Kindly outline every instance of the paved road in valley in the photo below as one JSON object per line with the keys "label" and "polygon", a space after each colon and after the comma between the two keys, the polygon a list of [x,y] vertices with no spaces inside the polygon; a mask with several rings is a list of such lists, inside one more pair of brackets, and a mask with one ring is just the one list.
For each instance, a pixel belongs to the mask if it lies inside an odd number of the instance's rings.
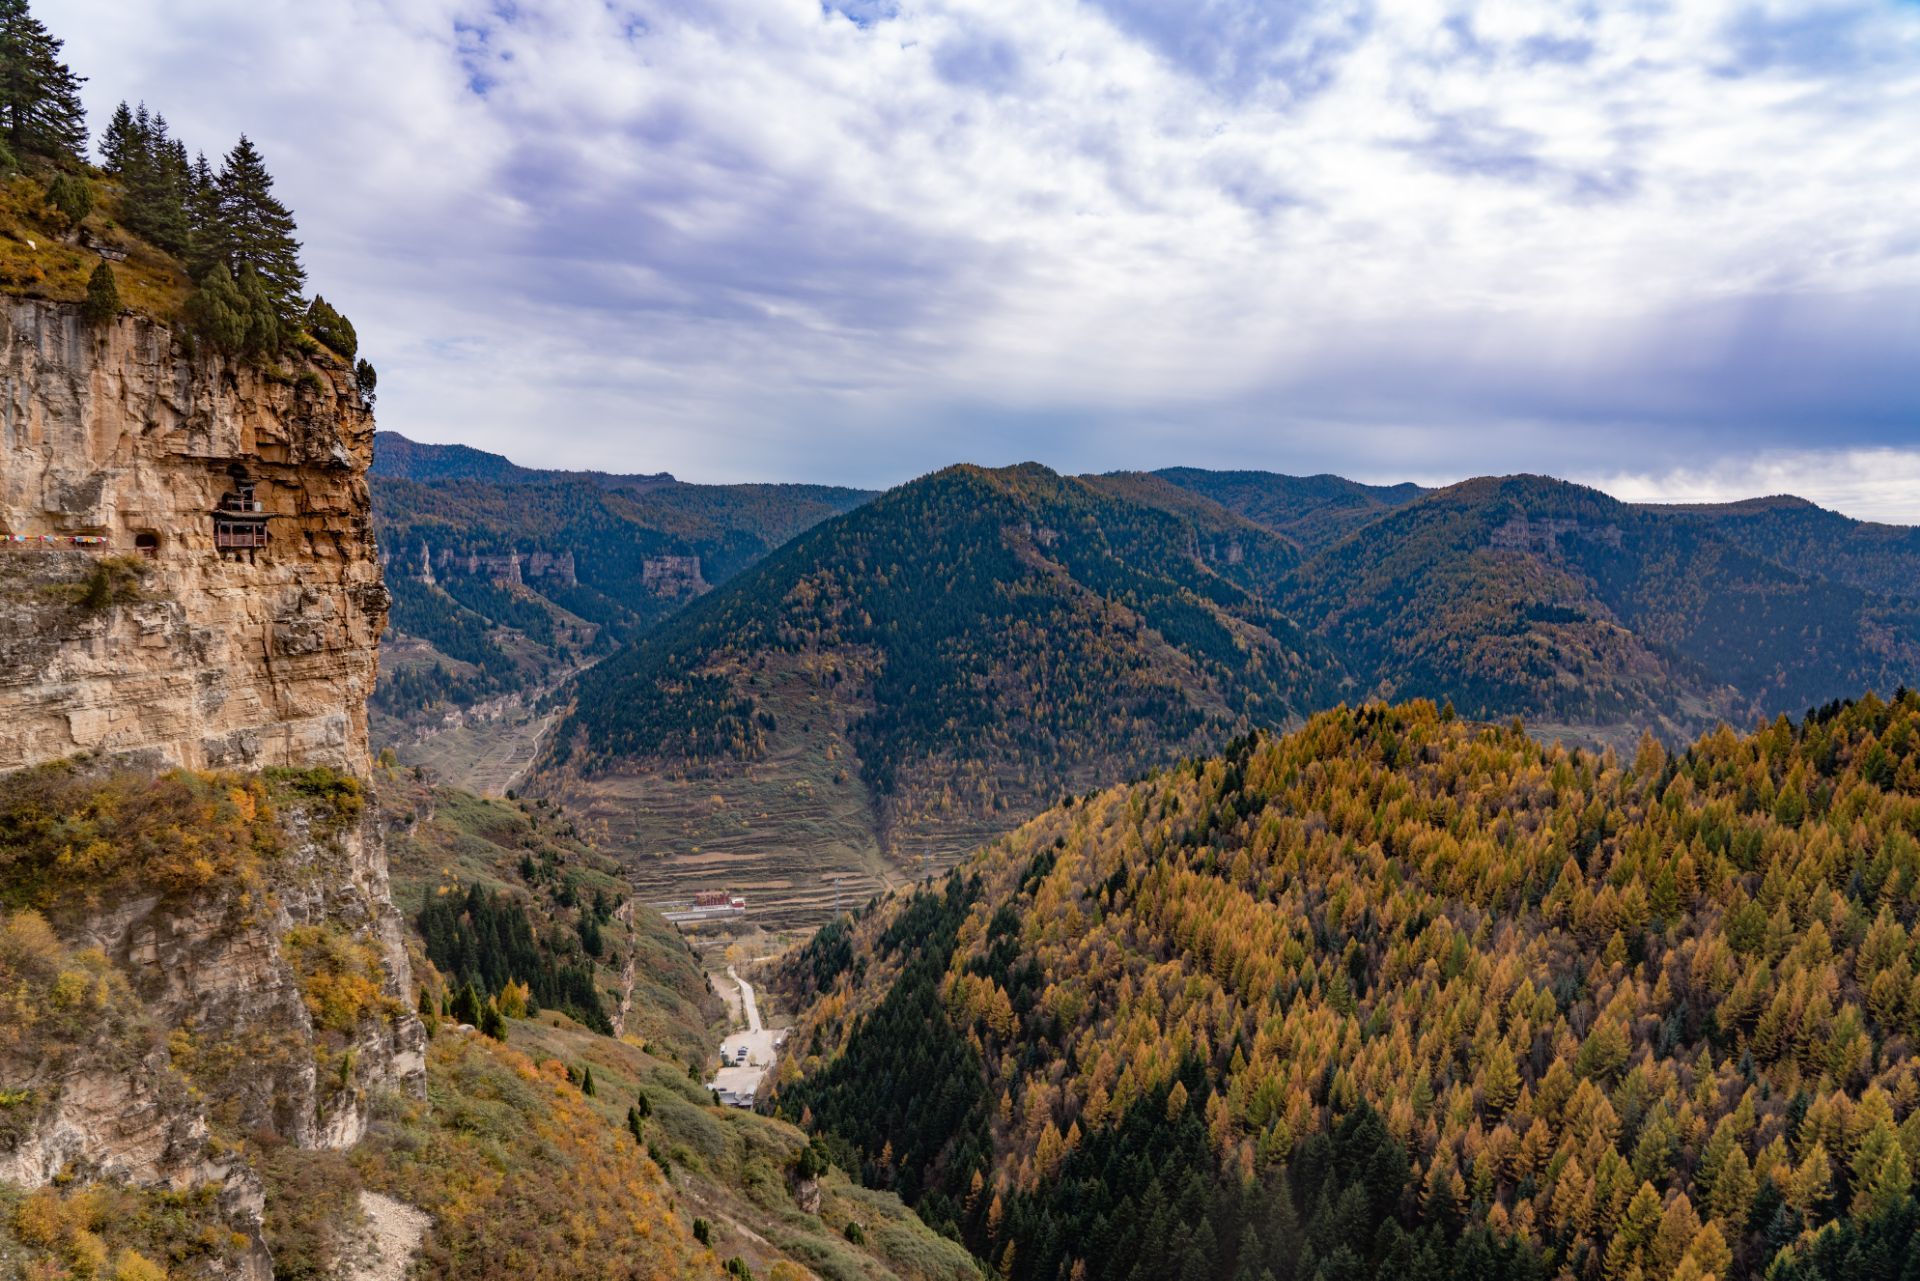
{"label": "paved road in valley", "polygon": [[748,1023],[748,1032],[757,1034],[764,1030],[752,986],[738,975],[734,968],[729,966],[726,974],[738,984],[742,994],[745,1013]]}

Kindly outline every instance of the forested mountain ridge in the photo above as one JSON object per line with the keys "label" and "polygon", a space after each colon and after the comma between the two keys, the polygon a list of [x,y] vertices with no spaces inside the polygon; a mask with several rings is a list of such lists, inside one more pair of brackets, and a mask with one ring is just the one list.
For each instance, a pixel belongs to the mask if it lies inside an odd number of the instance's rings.
{"label": "forested mountain ridge", "polygon": [[[703,887],[761,883],[811,922],[825,905],[787,888],[845,875],[861,893],[890,884],[904,857],[953,856],[1006,830],[1063,792],[1080,791],[1348,698],[1425,696],[1479,718],[1524,717],[1540,734],[1629,747],[1645,728],[1677,743],[1723,719],[1742,724],[1862,689],[1891,690],[1920,676],[1920,605],[1858,586],[1897,565],[1901,536],[1801,504],[1758,504],[1779,529],[1770,539],[1740,535],[1745,510],[1629,506],[1585,487],[1535,476],[1480,478],[1441,490],[1371,489],[1325,478],[1237,476],[1224,492],[1266,495],[1270,520],[1290,494],[1305,512],[1372,513],[1365,524],[1314,551],[1200,493],[1202,474],[1063,477],[1032,465],[1007,469],[951,468],[890,492],[853,515],[826,522],[609,660],[579,685],[577,707],[550,738],[535,784],[565,795],[599,835],[654,863],[644,879],[667,890],[674,858],[694,858]],[[1760,554],[1795,550],[1804,573]]]}
{"label": "forested mountain ridge", "polygon": [[1282,534],[1310,553],[1324,549],[1381,516],[1431,491],[1410,483],[1387,486],[1368,485],[1327,474],[1304,477],[1261,471],[1223,471],[1178,467],[1151,473],[1168,483],[1200,494],[1256,523]]}
{"label": "forested mountain ridge", "polygon": [[[1279,723],[1334,695],[1327,661],[1308,640],[1264,603],[1261,589],[1297,557],[1289,544],[1219,508],[1171,491],[1161,507],[1131,500],[1113,482],[1074,479],[1028,464],[999,471],[956,466],[894,490],[849,515],[814,529],[596,668],[579,683],[576,710],[554,735],[546,769],[555,778],[588,780],[609,770],[723,768],[768,757],[780,732],[808,734],[830,705],[847,709],[852,763],[874,800],[883,840],[898,845],[914,832],[949,848],[1059,794],[1190,751],[1257,723]],[[821,733],[818,750],[837,750]]]}
{"label": "forested mountain ridge", "polygon": [[1920,694],[1871,698],[1741,736],[1723,728],[1671,756],[1649,737],[1631,760],[1542,744],[1514,727],[1477,726],[1423,703],[1332,710],[1287,737],[1241,740],[1227,752],[1051,810],[973,857],[947,880],[826,928],[787,965],[788,993],[807,1003],[777,1103],[877,1186],[895,1188],[1012,1278],[1619,1277],[1910,1277],[1915,1263],[1920,1125]]}
{"label": "forested mountain ridge", "polygon": [[371,474],[374,478],[423,482],[463,480],[503,484],[546,483],[558,480],[585,479],[616,488],[639,489],[677,483],[671,473],[627,474],[554,470],[524,467],[503,456],[462,444],[438,444],[415,441],[396,431],[377,432],[375,462]]}
{"label": "forested mountain ridge", "polygon": [[1723,716],[1741,721],[1799,710],[1860,689],[1889,690],[1920,672],[1920,608],[1912,601],[1876,595],[1829,571],[1842,556],[1802,550],[1803,573],[1766,558],[1752,540],[1723,532],[1729,517],[1629,506],[1594,490],[1545,477],[1517,476],[1472,480],[1424,495],[1319,554],[1291,576],[1278,602],[1340,652],[1364,690],[1386,695],[1446,698],[1474,716],[1511,715],[1575,725],[1641,724],[1692,732]]}
{"label": "forested mountain ridge", "polygon": [[865,491],[806,485],[690,485],[666,476],[636,477],[540,471],[464,446],[423,446],[386,431],[375,441],[374,519],[394,597],[392,624],[374,705],[391,737],[405,724],[429,722],[479,701],[548,684],[644,630],[711,586],[722,583],[800,531],[867,500]]}
{"label": "forested mountain ridge", "polygon": [[1641,504],[1642,510],[1680,520],[1700,522],[1752,552],[1805,576],[1827,578],[1887,596],[1912,598],[1920,594],[1920,528],[1855,520],[1796,497],[1785,495],[1720,504],[1679,505]]}

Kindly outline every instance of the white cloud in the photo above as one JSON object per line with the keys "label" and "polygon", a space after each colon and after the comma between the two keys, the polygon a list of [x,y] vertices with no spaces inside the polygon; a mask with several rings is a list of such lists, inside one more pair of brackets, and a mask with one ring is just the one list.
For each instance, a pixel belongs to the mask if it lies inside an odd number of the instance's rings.
{"label": "white cloud", "polygon": [[1585,8],[1512,0],[1472,8],[1434,0],[1320,7],[1291,22],[1260,0],[1164,7],[1135,0],[921,0],[824,8],[815,0],[331,0],[40,1],[103,113],[118,96],[144,97],[211,151],[245,127],[261,144],[302,220],[316,286],[353,315],[382,374],[384,424],[428,439],[462,439],[533,461],[670,469],[704,478],[801,477],[880,483],[961,457],[1036,457],[1071,469],[1184,461],[1401,474],[1529,469],[1594,474],[1623,456],[1660,474],[1751,448],[1897,445],[1920,432],[1920,237],[1912,223],[1920,145],[1920,9],[1885,2],[1758,7],[1725,0]]}
{"label": "white cloud", "polygon": [[1591,485],[1626,501],[1672,503],[1725,502],[1751,497],[1791,494],[1859,519],[1898,524],[1920,524],[1920,449],[1884,449],[1770,452],[1749,458],[1723,460],[1704,468],[1681,468],[1658,474],[1615,473],[1584,480]]}

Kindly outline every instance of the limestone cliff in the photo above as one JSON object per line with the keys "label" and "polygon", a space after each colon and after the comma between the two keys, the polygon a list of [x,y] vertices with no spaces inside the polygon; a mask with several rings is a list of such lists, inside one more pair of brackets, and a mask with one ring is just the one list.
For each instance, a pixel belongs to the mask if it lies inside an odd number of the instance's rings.
{"label": "limestone cliff", "polygon": [[[369,765],[365,708],[387,605],[372,537],[365,474],[371,459],[373,419],[344,365],[322,358],[267,366],[199,353],[165,325],[128,315],[104,327],[88,326],[75,306],[9,298],[0,305],[0,695],[0,770],[90,750],[198,767],[323,762],[364,774]],[[82,601],[98,559],[116,554],[151,558],[137,591],[84,608],[49,609],[52,600]]]}
{"label": "limestone cliff", "polygon": [[368,518],[372,417],[346,366],[323,353],[264,364],[199,351],[164,324],[132,316],[88,327],[76,306],[0,298],[0,907],[0,1183],[29,1189],[84,1180],[210,1196],[237,1246],[181,1274],[269,1277],[261,1184],[246,1154],[256,1140],[336,1150],[357,1143],[381,1094],[424,1092],[424,1043],[381,838],[363,789],[370,772],[365,705],[388,604]]}

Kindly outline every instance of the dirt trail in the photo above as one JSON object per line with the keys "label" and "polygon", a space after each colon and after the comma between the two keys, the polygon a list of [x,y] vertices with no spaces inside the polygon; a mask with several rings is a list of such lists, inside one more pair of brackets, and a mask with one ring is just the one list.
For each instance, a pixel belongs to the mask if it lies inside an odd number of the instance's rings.
{"label": "dirt trail", "polygon": [[409,1264],[431,1223],[431,1217],[421,1210],[380,1194],[361,1190],[360,1205],[368,1220],[360,1250],[348,1272],[349,1281],[403,1281]]}
{"label": "dirt trail", "polygon": [[[621,997],[618,1008],[611,1020],[614,1036],[620,1038],[626,1035],[626,1019],[631,1009],[636,978],[636,965],[633,952],[630,947],[624,964],[621,979]],[[615,912],[615,918],[630,926],[632,922],[631,913],[637,899],[629,897]]]}

